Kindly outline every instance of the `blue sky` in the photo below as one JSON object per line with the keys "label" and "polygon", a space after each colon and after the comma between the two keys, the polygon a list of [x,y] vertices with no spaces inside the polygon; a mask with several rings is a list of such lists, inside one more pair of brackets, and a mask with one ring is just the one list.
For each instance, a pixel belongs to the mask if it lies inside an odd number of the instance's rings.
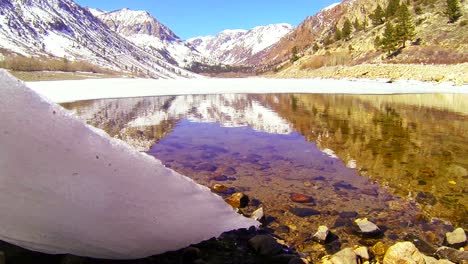
{"label": "blue sky", "polygon": [[249,29],[256,26],[274,23],[288,23],[297,25],[304,20],[306,16],[314,14],[323,8],[333,3],[338,2],[337,0],[235,0],[129,0],[75,0],[79,5],[110,11],[126,7],[135,10],[147,10],[155,17],[164,24],[170,28],[179,36],[184,39],[197,36],[212,35],[217,33],[225,29]]}

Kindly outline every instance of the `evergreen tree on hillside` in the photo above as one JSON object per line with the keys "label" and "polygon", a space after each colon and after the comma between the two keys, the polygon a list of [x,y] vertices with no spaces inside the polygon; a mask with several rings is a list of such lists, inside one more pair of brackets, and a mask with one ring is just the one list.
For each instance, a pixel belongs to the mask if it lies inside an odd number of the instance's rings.
{"label": "evergreen tree on hillside", "polygon": [[335,31],[334,37],[336,41],[338,41],[342,39],[342,31],[338,28],[336,26]]}
{"label": "evergreen tree on hillside", "polygon": [[449,23],[453,23],[457,21],[462,15],[460,9],[460,8],[458,0],[447,0],[447,7],[446,12],[445,12],[449,19]]}
{"label": "evergreen tree on hillside", "polygon": [[386,9],[385,16],[387,19],[388,20],[394,16],[397,12],[400,6],[400,0],[389,0],[388,4]]}
{"label": "evergreen tree on hillside", "polygon": [[358,19],[356,17],[353,23],[354,28],[356,32],[362,30],[362,26]]}
{"label": "evergreen tree on hillside", "polygon": [[397,46],[397,42],[395,29],[392,23],[390,21],[386,23],[386,25],[385,30],[382,39],[380,40],[380,44],[383,50],[389,54],[389,55],[393,53],[398,50]]}
{"label": "evergreen tree on hillside", "polygon": [[349,19],[347,18],[343,26],[342,31],[342,38],[345,40],[349,40],[351,35],[352,29],[352,25]]}
{"label": "evergreen tree on hillside", "polygon": [[412,19],[412,16],[406,4],[402,4],[398,10],[396,15],[397,15],[396,35],[397,39],[397,40],[401,46],[401,47],[405,47],[406,42],[413,39],[415,35],[415,26]]}
{"label": "evergreen tree on hillside", "polygon": [[299,59],[297,46],[294,46],[291,51],[291,62],[294,62],[298,60]]}
{"label": "evergreen tree on hillside", "polygon": [[381,25],[385,22],[383,21],[384,13],[382,7],[378,4],[375,10],[374,11],[370,16],[371,20],[372,20],[372,24],[375,26]]}

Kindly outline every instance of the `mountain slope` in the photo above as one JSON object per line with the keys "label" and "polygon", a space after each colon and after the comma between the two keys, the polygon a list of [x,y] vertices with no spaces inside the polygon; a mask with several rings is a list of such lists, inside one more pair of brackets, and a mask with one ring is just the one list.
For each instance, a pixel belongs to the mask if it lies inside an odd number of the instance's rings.
{"label": "mountain slope", "polygon": [[112,31],[89,11],[70,0],[52,0],[48,1],[34,0],[1,0],[0,5],[0,47],[10,53],[46,58],[56,57],[74,61],[85,61],[101,67],[123,72],[145,75],[153,77],[174,78],[179,76],[190,77],[194,74],[174,66],[158,53],[145,51],[130,42]]}
{"label": "mountain slope", "polygon": [[155,52],[159,54],[172,63],[181,67],[189,67],[194,61],[202,63],[215,64],[216,62],[206,58],[195,49],[188,43],[179,38],[176,34],[145,11],[135,11],[124,8],[124,9],[108,12],[98,13],[97,17],[107,25],[112,30],[116,32],[138,46],[148,51]]}
{"label": "mountain slope", "polygon": [[264,50],[278,41],[292,30],[294,26],[287,24],[272,24],[270,25],[256,27],[250,30],[225,30],[215,36],[198,37],[189,39],[188,42],[204,55],[225,64],[236,65],[248,64],[247,61],[256,54]]}
{"label": "mountain slope", "polygon": [[[421,0],[411,1],[409,7],[416,30],[415,40],[420,39],[414,44],[408,44],[399,55],[389,60],[385,58],[384,53],[375,43],[377,37],[382,38],[385,25],[372,26],[371,17],[378,3],[385,10],[389,0],[346,0],[326,8],[314,15],[307,18],[291,33],[265,52],[258,54],[255,59],[263,64],[272,66],[280,64],[288,64],[292,54],[292,50],[295,46],[303,58],[293,65],[298,70],[313,67],[330,66],[346,64],[353,65],[365,62],[420,63],[459,63],[468,61],[468,31],[465,23],[460,22],[465,19],[468,9],[468,5],[462,5],[462,13],[466,15],[457,23],[448,25],[447,18],[444,14],[445,10],[445,1]],[[335,28],[342,29],[347,18],[353,23],[356,19],[362,25],[365,21],[367,25],[364,29],[356,30],[353,26],[351,35],[349,40],[335,40]],[[396,23],[396,18],[385,19]]]}

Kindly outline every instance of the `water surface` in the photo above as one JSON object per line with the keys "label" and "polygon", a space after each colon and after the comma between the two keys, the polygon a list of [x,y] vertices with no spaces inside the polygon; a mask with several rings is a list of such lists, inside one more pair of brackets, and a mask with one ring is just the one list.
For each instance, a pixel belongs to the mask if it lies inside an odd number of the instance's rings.
{"label": "water surface", "polygon": [[[376,242],[363,240],[353,232],[352,221],[357,217],[367,217],[385,230],[383,241],[410,239],[416,237],[434,244],[442,243],[444,232],[452,228],[450,223],[467,229],[468,179],[468,95],[314,95],[290,94],[242,95],[171,96],[85,101],[63,105],[92,125],[161,160],[164,164],[204,185],[220,183],[249,195],[252,201],[246,213],[262,205],[266,211],[268,228],[303,252],[333,251],[344,245]],[[325,247],[312,242],[310,238],[319,225],[327,225],[340,239]],[[298,193],[311,197],[309,204],[294,203],[291,199],[291,193]]]}

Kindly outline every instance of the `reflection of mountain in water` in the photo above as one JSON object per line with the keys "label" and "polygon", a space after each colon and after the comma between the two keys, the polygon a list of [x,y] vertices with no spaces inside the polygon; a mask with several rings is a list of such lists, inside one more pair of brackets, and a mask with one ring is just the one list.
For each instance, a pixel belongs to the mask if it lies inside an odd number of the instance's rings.
{"label": "reflection of mountain in water", "polygon": [[[402,95],[390,96],[310,95],[260,95],[256,98],[275,110],[280,115],[290,121],[295,129],[305,136],[307,140],[315,142],[322,149],[331,149],[343,160],[357,166],[360,174],[376,180],[382,185],[388,185],[400,196],[409,197],[424,205],[424,209],[433,215],[453,220],[466,227],[467,226],[468,184],[468,122],[466,102],[468,95],[420,95],[411,97]],[[433,105],[437,108],[428,107]]]}
{"label": "reflection of mountain in water", "polygon": [[94,126],[103,129],[112,136],[122,139],[142,151],[147,150],[159,140],[167,135],[181,118],[196,122],[217,122],[226,127],[232,127],[249,126],[258,131],[277,134],[288,134],[292,132],[290,124],[274,112],[264,106],[251,96],[247,95],[238,95],[234,95],[173,96],[100,100],[63,104],[67,108],[73,110],[79,117]]}

